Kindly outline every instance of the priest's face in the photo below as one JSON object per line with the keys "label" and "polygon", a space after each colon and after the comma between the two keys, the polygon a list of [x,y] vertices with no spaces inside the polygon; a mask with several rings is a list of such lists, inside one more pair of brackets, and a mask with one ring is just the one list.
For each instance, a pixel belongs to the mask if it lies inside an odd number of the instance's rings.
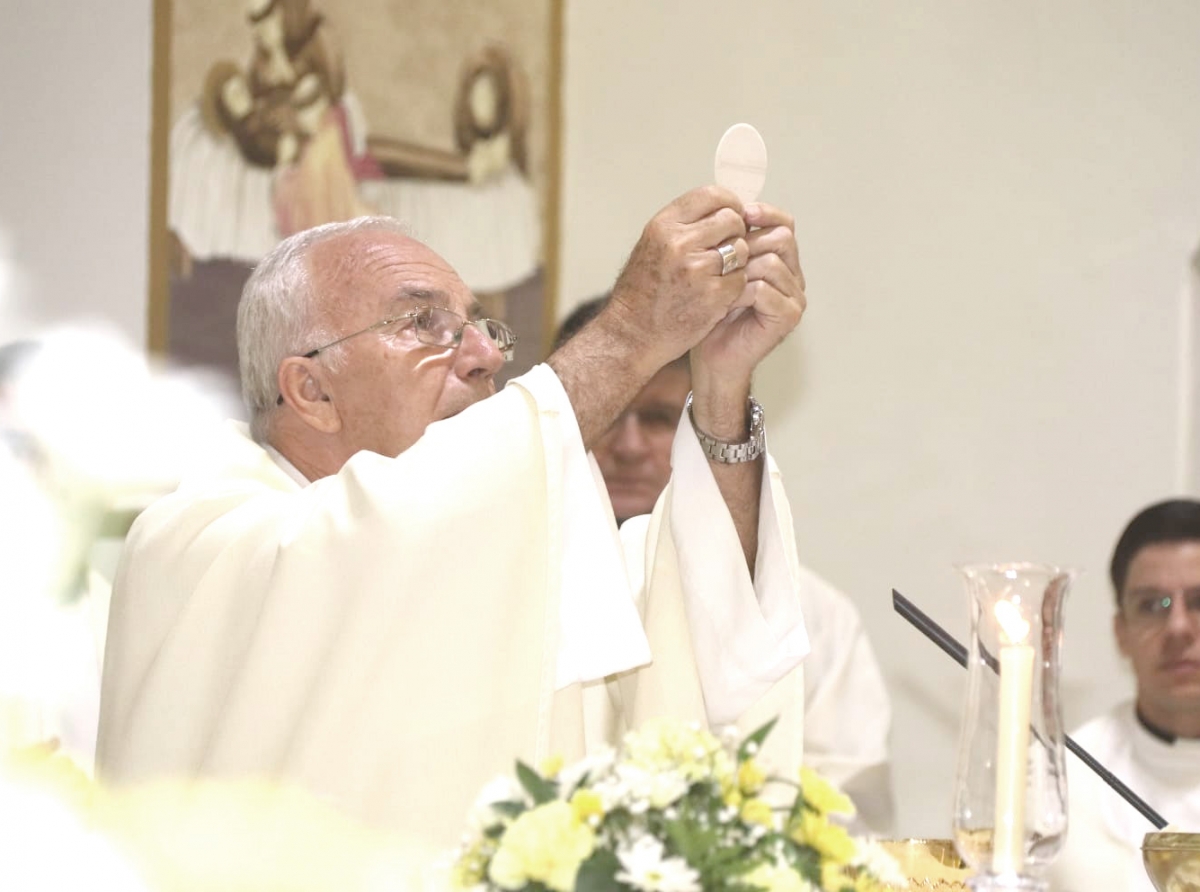
{"label": "priest's face", "polygon": [[1115,632],[1122,653],[1129,658],[1137,678],[1139,708],[1150,722],[1182,736],[1196,736],[1179,728],[1200,723],[1200,541],[1154,543],[1139,550],[1131,562],[1120,600],[1120,609],[1115,619]]}
{"label": "priest's face", "polygon": [[620,520],[650,512],[669,479],[671,470],[670,458],[673,440],[690,387],[690,375],[686,365],[677,363],[660,370],[634,399],[623,413],[596,443],[593,450],[608,489],[616,517]]}
{"label": "priest's face", "polygon": [[[464,327],[458,347],[430,346],[418,340],[412,324],[403,323],[347,339],[327,361],[328,397],[334,401],[342,424],[340,435],[350,454],[365,449],[390,457],[400,454],[420,438],[429,424],[452,416],[495,392],[493,376],[505,362],[495,342],[471,325]],[[478,318],[481,309],[468,288],[445,260],[417,241],[389,231],[366,230],[314,245],[310,259],[322,301],[324,327],[339,338],[423,306],[442,307],[467,318]]]}

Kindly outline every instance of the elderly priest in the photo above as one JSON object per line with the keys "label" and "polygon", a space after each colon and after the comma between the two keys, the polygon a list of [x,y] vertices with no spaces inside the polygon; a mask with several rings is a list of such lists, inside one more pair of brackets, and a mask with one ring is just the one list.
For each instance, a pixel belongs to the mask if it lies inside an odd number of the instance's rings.
{"label": "elderly priest", "polygon": [[[115,584],[102,695],[98,766],[102,778],[121,783],[163,777],[268,777],[302,785],[354,815],[432,846],[455,841],[478,788],[520,758],[579,757],[653,715],[671,715],[744,728],[782,714],[769,745],[779,769],[798,762],[803,704],[801,661],[809,647],[797,600],[796,563],[788,505],[764,447],[763,413],[750,395],[751,373],[799,321],[806,304],[792,218],[768,204],[743,204],[728,190],[706,186],[679,197],[648,222],[602,314],[562,349],[496,394],[493,379],[515,344],[506,324],[487,318],[453,268],[389,219],[368,218],[306,230],[281,243],[253,272],[239,307],[238,334],[243,390],[252,418],[249,429],[231,425],[221,448],[139,518],[129,538]],[[690,349],[694,396],[681,420],[671,490],[653,516],[617,531],[605,490],[586,451],[658,370]]]}

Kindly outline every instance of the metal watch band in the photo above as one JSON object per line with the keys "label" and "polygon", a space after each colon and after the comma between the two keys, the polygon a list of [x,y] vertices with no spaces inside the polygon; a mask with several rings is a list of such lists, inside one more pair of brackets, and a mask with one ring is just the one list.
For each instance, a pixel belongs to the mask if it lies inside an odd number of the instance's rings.
{"label": "metal watch band", "polygon": [[753,397],[749,397],[749,438],[743,443],[729,443],[718,440],[701,430],[696,424],[692,409],[693,395],[690,392],[684,405],[694,432],[703,451],[710,460],[722,463],[739,463],[753,461],[762,456],[766,451],[765,438],[764,413],[759,403]]}

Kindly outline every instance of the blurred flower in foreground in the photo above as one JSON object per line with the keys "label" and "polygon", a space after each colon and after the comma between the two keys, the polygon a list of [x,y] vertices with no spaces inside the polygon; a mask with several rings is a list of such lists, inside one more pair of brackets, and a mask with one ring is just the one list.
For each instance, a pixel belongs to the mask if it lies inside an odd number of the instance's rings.
{"label": "blurred flower in foreground", "polygon": [[432,852],[407,847],[393,837],[348,818],[304,791],[259,781],[162,782],[114,791],[97,786],[62,757],[32,750],[0,762],[0,884],[1,889],[46,890],[101,888],[108,892],[324,892],[424,892],[440,886]]}
{"label": "blurred flower in foreground", "polygon": [[143,356],[113,333],[76,328],[47,331],[35,339],[0,346],[0,555],[7,578],[0,590],[0,749],[57,739],[84,767],[90,767],[94,746],[109,585],[90,563],[92,545],[105,526],[118,537],[133,515],[151,499],[173,488],[182,469],[204,451],[209,432],[233,409],[233,400],[200,377],[152,367]]}
{"label": "blurred flower in foreground", "polygon": [[239,413],[234,396],[217,385],[217,378],[156,366],[114,333],[98,329],[63,328],[40,335],[36,352],[22,367],[9,397],[11,417],[49,456],[53,473],[71,484],[121,498],[155,494],[174,483],[182,469],[204,454],[209,433],[222,419]]}
{"label": "blurred flower in foreground", "polygon": [[58,892],[70,889],[102,889],[106,892],[142,892],[148,888],[116,847],[85,820],[84,813],[68,805],[72,797],[52,792],[59,783],[45,778],[46,768],[14,769],[9,766],[0,771],[0,888],[33,892]]}
{"label": "blurred flower in foreground", "polygon": [[352,820],[303,790],[259,781],[165,782],[98,794],[92,811],[93,824],[106,833],[139,869],[155,892],[257,892],[270,889],[274,892],[415,892],[435,888],[434,852],[406,846],[394,837]]}

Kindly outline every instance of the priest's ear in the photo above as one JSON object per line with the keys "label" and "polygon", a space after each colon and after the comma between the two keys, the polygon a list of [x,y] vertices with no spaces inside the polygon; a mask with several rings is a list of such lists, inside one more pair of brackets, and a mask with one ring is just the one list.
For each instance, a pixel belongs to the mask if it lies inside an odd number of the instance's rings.
{"label": "priest's ear", "polygon": [[325,377],[327,370],[314,358],[299,356],[289,356],[280,363],[277,375],[277,381],[281,398],[307,425],[323,433],[336,433],[341,429],[342,423],[337,409],[329,394]]}

